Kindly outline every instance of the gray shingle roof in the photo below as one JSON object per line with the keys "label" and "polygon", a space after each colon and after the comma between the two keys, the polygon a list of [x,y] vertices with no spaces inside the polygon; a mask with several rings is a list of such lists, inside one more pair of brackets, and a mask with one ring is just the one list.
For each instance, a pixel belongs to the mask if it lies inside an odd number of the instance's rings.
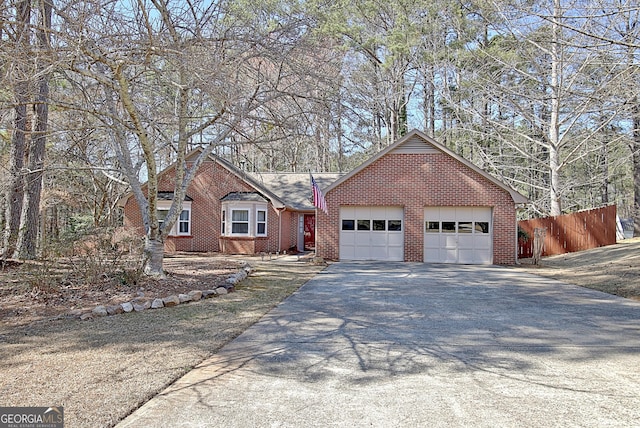
{"label": "gray shingle roof", "polygon": [[[299,210],[313,210],[311,182],[309,173],[254,173],[250,176],[260,184],[269,189],[290,207]],[[341,173],[313,173],[314,178],[321,190],[327,187],[344,174]]]}
{"label": "gray shingle roof", "polygon": [[259,193],[255,192],[230,192],[221,199],[221,201],[239,201],[260,202],[267,202],[267,199]]}
{"label": "gray shingle roof", "polygon": [[[174,192],[158,192],[157,195],[159,200],[161,200],[172,201],[174,196]],[[193,201],[193,200],[190,196],[186,195],[185,196],[184,201]]]}

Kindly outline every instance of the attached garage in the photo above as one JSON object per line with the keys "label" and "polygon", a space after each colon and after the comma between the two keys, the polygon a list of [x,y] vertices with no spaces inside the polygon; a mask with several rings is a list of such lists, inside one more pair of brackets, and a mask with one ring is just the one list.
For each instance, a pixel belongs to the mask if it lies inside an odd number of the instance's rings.
{"label": "attached garage", "polygon": [[366,260],[399,261],[404,261],[403,207],[350,207],[340,208],[340,260]]}
{"label": "attached garage", "polygon": [[497,179],[423,133],[414,130],[335,181],[324,189],[327,211],[316,213],[316,255],[327,260],[380,260],[435,263],[489,264],[513,264],[516,260],[517,227],[515,210],[528,202],[527,198]]}
{"label": "attached garage", "polygon": [[491,264],[493,260],[491,212],[491,208],[487,207],[427,207],[424,211],[425,226],[424,233],[424,262],[429,263]]}

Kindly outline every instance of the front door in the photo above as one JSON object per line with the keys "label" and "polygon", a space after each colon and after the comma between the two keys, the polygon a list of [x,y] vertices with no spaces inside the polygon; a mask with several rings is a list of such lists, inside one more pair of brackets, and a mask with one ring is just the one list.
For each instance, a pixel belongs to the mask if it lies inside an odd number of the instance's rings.
{"label": "front door", "polygon": [[315,215],[311,214],[304,214],[304,250],[315,250]]}

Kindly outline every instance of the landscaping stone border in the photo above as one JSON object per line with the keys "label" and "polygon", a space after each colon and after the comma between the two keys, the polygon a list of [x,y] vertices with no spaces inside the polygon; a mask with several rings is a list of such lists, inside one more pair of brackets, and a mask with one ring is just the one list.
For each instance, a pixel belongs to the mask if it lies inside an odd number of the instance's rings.
{"label": "landscaping stone border", "polygon": [[249,264],[245,264],[238,272],[228,276],[224,284],[214,289],[202,290],[192,290],[185,294],[172,295],[162,298],[149,299],[142,296],[118,305],[99,305],[90,311],[82,311],[76,310],[69,313],[73,316],[77,316],[81,320],[85,321],[100,317],[116,315],[125,313],[138,312],[150,309],[157,309],[176,306],[178,305],[227,294],[235,290],[235,286],[248,277],[254,270]]}

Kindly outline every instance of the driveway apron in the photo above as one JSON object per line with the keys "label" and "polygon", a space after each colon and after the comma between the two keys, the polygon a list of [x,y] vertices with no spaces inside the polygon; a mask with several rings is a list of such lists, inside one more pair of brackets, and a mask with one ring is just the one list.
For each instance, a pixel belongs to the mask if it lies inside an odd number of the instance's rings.
{"label": "driveway apron", "polygon": [[488,266],[434,265],[411,263],[336,263],[327,268],[239,337],[124,420],[120,427],[373,427],[462,426],[490,427],[555,426],[640,426],[640,303],[525,273],[516,269]]}

